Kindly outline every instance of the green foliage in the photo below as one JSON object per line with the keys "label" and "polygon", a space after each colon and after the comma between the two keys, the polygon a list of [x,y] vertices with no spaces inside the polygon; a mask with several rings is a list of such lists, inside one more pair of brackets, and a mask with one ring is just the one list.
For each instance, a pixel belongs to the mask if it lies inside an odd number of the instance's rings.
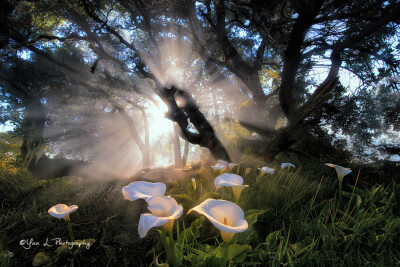
{"label": "green foliage", "polygon": [[[233,237],[229,244],[222,242],[219,232],[205,217],[192,213],[176,220],[172,245],[179,266],[239,266],[243,265],[260,266],[358,266],[362,265],[395,266],[400,264],[400,252],[397,246],[400,234],[398,183],[391,185],[360,186],[348,184],[347,175],[344,181],[342,206],[337,206],[337,183],[327,183],[331,175],[336,179],[336,174],[327,173],[327,178],[319,179],[320,185],[305,178],[302,170],[276,170],[274,174],[260,176],[257,168],[244,175],[246,165],[242,163],[235,171],[244,176],[245,183],[251,185],[242,192],[239,204],[245,211],[245,219],[249,225],[248,230]],[[137,235],[137,223],[140,214],[146,211],[144,201],[127,202],[122,199],[121,188],[127,182],[87,182],[77,177],[67,177],[46,181],[37,181],[20,169],[16,174],[3,175],[1,181],[1,195],[5,196],[0,216],[0,261],[3,266],[34,264],[38,266],[67,265],[95,266],[107,262],[112,265],[143,265],[170,266],[156,231],[151,229],[145,239],[139,239]],[[198,190],[194,193],[190,178],[175,184],[170,190],[179,203],[185,205],[185,211],[209,197],[233,199],[229,187],[217,194],[212,187],[216,174],[208,172],[204,168],[195,176]],[[89,248],[74,246],[70,248],[64,245],[50,247],[34,246],[28,250],[22,248],[19,241],[31,238],[42,243],[48,238],[60,237],[64,242],[68,237],[65,221],[53,218],[47,214],[47,209],[57,203],[76,204],[80,207],[71,217],[73,233],[78,239],[94,243]],[[317,180],[319,175],[325,172],[323,165],[309,164],[316,170],[310,180]],[[332,190],[334,194],[321,194],[325,190]],[[170,245],[170,237],[165,236],[165,241]]]}
{"label": "green foliage", "polygon": [[255,174],[257,173],[250,174],[245,178],[247,183],[251,184],[248,190],[243,191],[241,201],[245,210],[252,209],[266,209],[272,214],[283,213],[290,209],[296,203],[306,196],[310,199],[312,195],[312,190],[316,187],[315,183],[310,183],[307,179],[300,175],[299,176],[300,169],[295,173],[289,170],[280,170],[279,171],[275,170],[274,174]]}
{"label": "green foliage", "polygon": [[1,171],[6,173],[15,174],[18,170],[15,165],[16,165],[18,157],[20,154],[20,149],[22,142],[22,140],[16,136],[6,133],[2,132],[1,134],[0,132],[0,167]]}

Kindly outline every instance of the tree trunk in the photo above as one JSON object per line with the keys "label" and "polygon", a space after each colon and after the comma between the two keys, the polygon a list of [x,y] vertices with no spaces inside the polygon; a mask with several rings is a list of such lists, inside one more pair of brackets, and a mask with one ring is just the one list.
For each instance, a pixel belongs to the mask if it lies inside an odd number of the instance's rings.
{"label": "tree trunk", "polygon": [[145,111],[145,108],[138,105],[137,105],[131,101],[129,101],[127,102],[131,104],[135,107],[139,109],[142,114],[142,115],[144,126],[145,135],[144,150],[142,153],[143,161],[143,168],[149,168],[151,164],[150,157],[150,143],[149,138],[150,136],[148,119],[147,115]]}
{"label": "tree trunk", "polygon": [[215,125],[217,133],[221,134],[220,119],[219,121],[218,109],[219,107],[217,103],[215,91],[213,89],[212,91],[213,105],[214,109],[214,113]]}
{"label": "tree trunk", "polygon": [[[186,140],[193,144],[197,144],[208,148],[215,159],[220,159],[231,162],[231,158],[225,148],[216,135],[214,130],[204,115],[199,109],[192,97],[186,92],[173,86],[170,88],[160,88],[158,92],[161,99],[168,105],[169,109],[167,116],[169,119],[177,123],[181,130],[181,136]],[[184,100],[184,106],[178,107],[175,97],[178,96]],[[190,129],[189,121],[191,122],[197,132],[197,133]]]}
{"label": "tree trunk", "polygon": [[188,155],[189,149],[189,143],[186,139],[185,142],[184,151],[183,155],[182,160],[182,167],[185,167],[187,162]]}
{"label": "tree trunk", "polygon": [[132,118],[125,109],[125,108],[120,105],[117,101],[111,100],[110,101],[115,109],[116,108],[119,112],[128,125],[130,132],[131,136],[134,140],[138,146],[140,151],[141,151],[143,164],[143,168],[146,168],[146,166],[149,166],[150,160],[150,155],[148,146],[145,145],[142,141],[138,133],[133,119]]}
{"label": "tree trunk", "polygon": [[181,153],[180,148],[179,131],[178,126],[174,126],[173,132],[172,134],[174,150],[174,159],[175,167],[177,168],[181,168],[182,166]]}

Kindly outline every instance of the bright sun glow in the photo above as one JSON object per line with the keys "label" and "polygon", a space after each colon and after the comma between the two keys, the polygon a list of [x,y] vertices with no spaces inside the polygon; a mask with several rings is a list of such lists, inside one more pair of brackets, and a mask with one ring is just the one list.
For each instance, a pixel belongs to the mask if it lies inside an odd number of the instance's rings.
{"label": "bright sun glow", "polygon": [[[170,136],[173,130],[173,122],[165,117],[165,114],[168,110],[167,105],[160,100],[157,107],[154,103],[147,109],[148,118],[149,122],[150,142],[152,149],[156,152],[152,161],[153,165],[158,167],[163,166],[167,166],[173,164],[173,155],[170,153],[168,148],[171,143],[170,140]],[[160,149],[161,142],[162,144],[163,149]]]}
{"label": "bright sun glow", "polygon": [[158,102],[158,108],[157,106],[153,104],[147,109],[149,120],[150,142],[153,143],[159,139],[163,136],[169,136],[173,129],[173,125],[172,121],[166,118],[165,119],[165,114],[168,110],[167,106],[161,101]]}

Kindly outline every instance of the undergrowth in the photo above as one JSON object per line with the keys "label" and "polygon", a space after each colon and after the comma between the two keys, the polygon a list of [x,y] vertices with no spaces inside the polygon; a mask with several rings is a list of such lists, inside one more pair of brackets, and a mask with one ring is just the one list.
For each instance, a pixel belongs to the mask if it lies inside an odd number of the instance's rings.
{"label": "undergrowth", "polygon": [[[274,174],[261,175],[258,169],[263,163],[251,166],[242,163],[231,171],[243,176],[244,184],[251,185],[243,191],[238,204],[245,212],[250,228],[245,232],[234,236],[231,246],[226,250],[229,255],[227,263],[222,260],[223,243],[217,230],[201,216],[192,213],[179,219],[175,224],[174,233],[183,266],[236,266],[400,266],[400,251],[398,247],[400,239],[400,191],[397,183],[359,187],[362,175],[354,172],[355,182],[351,184],[344,179],[343,201],[339,204],[337,200],[337,180],[334,173],[321,166],[313,172],[305,166],[296,170],[276,170]],[[36,255],[42,252],[50,258],[42,262],[50,265],[73,266],[146,266],[167,260],[156,230],[152,228],[146,238],[140,239],[137,232],[139,215],[147,210],[145,201],[139,200],[131,202],[122,199],[121,189],[129,181],[87,181],[78,177],[65,177],[47,181],[34,179],[25,169],[21,168],[14,174],[0,170],[0,194],[1,200],[0,233],[0,266],[16,266],[31,265]],[[205,166],[193,176],[198,185],[194,193],[190,177],[171,185],[166,195],[172,195],[184,208],[184,212],[208,198],[234,200],[230,189],[226,187],[216,192],[213,182],[218,173]],[[71,215],[72,226],[75,236],[81,240],[95,240],[91,247],[56,251],[58,246],[42,247],[46,240],[57,238],[67,241],[69,237],[64,221],[50,217],[46,210],[58,203],[79,205],[79,210]],[[27,245],[31,239],[41,245]],[[250,166],[252,171],[245,171]]]}

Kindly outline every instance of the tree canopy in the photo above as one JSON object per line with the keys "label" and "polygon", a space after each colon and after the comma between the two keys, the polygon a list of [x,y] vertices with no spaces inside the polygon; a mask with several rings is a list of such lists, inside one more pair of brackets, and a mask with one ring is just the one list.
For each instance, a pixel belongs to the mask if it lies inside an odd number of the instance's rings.
{"label": "tree canopy", "polygon": [[[126,175],[141,167],[149,167],[162,137],[169,136],[168,131],[175,134],[175,154],[181,149],[178,136],[192,144],[208,148],[214,158],[230,161],[237,158],[232,147],[270,161],[283,151],[307,157],[319,157],[329,152],[347,150],[352,158],[372,159],[399,154],[400,109],[399,104],[399,29],[400,1],[290,0],[286,1],[236,0],[181,0],[157,1],[153,0],[115,1],[63,0],[41,1],[5,1],[0,18],[1,71],[0,75],[2,122],[11,120],[16,126],[15,132],[23,137],[22,154],[25,164],[45,176],[52,176],[75,170],[93,161],[103,164],[108,171],[113,163],[120,162],[111,175]],[[154,113],[162,114],[165,107],[167,117],[175,126],[154,119]],[[43,174],[43,167],[50,164],[58,167]],[[98,169],[91,167],[90,174]]]}

